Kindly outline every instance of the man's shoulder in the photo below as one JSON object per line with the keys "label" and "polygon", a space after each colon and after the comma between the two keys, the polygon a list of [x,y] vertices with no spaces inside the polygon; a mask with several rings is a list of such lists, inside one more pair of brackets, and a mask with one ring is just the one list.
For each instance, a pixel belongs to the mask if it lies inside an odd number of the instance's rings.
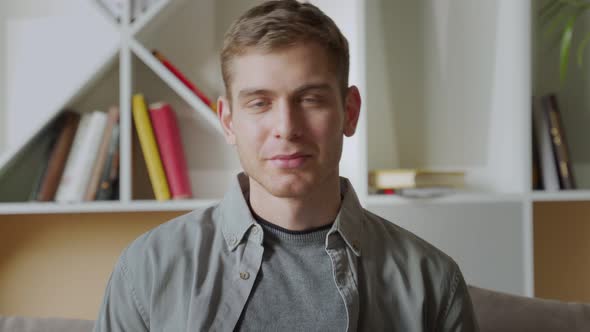
{"label": "man's shoulder", "polygon": [[410,266],[417,266],[431,270],[430,272],[437,272],[445,274],[452,273],[458,268],[457,263],[447,254],[435,246],[408,230],[380,216],[365,209],[364,211],[365,221],[364,229],[367,238],[372,240],[368,242],[371,249],[375,252],[379,252],[385,257],[395,259]]}

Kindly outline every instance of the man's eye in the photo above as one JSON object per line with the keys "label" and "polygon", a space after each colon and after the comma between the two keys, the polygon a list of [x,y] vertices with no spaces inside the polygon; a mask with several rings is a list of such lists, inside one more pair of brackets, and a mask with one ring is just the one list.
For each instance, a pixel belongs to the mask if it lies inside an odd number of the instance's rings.
{"label": "man's eye", "polygon": [[305,97],[301,99],[301,102],[305,104],[318,104],[322,101],[319,98],[315,97]]}
{"label": "man's eye", "polygon": [[269,103],[267,101],[259,99],[251,101],[247,105],[247,107],[257,109],[266,107]]}

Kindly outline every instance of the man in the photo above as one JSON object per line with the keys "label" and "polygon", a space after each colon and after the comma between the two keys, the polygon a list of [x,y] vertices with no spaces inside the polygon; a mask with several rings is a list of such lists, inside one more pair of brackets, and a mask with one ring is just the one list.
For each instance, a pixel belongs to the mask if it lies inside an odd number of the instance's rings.
{"label": "man", "polygon": [[226,96],[218,100],[218,115],[228,143],[236,147],[243,170],[221,203],[207,209],[194,211],[165,224],[140,237],[123,252],[111,276],[95,331],[476,331],[477,327],[465,282],[457,265],[451,258],[412,234],[363,209],[347,179],[339,177],[339,164],[344,136],[354,135],[361,106],[360,94],[355,86],[348,87],[348,44],[332,20],[312,5],[285,0],[266,2],[250,10],[235,22],[226,34],[221,59]]}

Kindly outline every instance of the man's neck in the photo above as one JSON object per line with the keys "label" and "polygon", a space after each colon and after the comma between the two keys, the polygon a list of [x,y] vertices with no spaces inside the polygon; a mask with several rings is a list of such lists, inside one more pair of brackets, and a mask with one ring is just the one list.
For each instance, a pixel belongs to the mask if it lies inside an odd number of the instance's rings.
{"label": "man's neck", "polygon": [[291,198],[283,198],[274,196],[268,192],[254,180],[250,177],[250,203],[251,207],[258,216],[272,223],[289,230],[299,231],[312,229],[333,223],[339,211],[341,203],[340,184],[339,176],[335,180],[327,181],[314,191],[307,194],[303,197]]}

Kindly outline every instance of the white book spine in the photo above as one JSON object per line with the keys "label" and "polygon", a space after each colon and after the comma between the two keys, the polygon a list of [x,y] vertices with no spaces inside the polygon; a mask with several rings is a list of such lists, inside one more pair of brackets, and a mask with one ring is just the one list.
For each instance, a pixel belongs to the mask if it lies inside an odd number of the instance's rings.
{"label": "white book spine", "polygon": [[82,202],[93,166],[96,160],[98,150],[100,146],[101,139],[107,124],[107,117],[106,113],[95,111],[95,112],[83,115],[78,131],[76,134],[66,166],[65,170],[56,195],[56,201],[61,202]]}

